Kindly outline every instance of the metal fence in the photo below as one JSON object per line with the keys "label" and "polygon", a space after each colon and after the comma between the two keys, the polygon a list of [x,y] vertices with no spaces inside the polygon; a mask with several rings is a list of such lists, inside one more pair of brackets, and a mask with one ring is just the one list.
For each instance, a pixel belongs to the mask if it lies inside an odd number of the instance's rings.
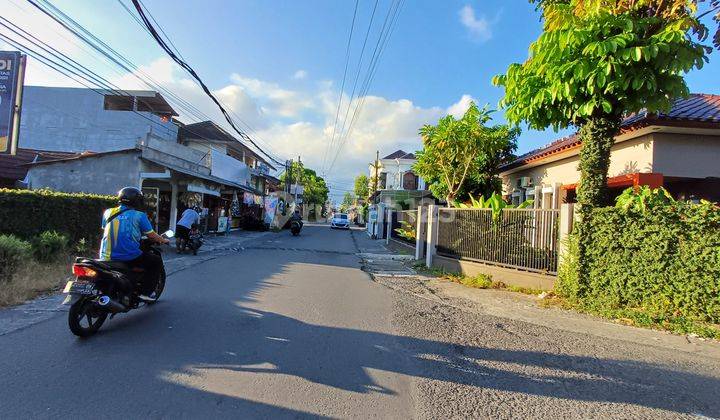
{"label": "metal fence", "polygon": [[437,253],[444,256],[505,266],[539,272],[556,273],[558,261],[558,240],[559,210],[537,209],[507,209],[495,214],[489,209],[439,209]]}
{"label": "metal fence", "polygon": [[403,211],[393,211],[391,214],[392,219],[391,238],[398,241],[414,246],[415,246],[416,242],[415,238],[417,225],[417,220],[418,210],[405,210]]}

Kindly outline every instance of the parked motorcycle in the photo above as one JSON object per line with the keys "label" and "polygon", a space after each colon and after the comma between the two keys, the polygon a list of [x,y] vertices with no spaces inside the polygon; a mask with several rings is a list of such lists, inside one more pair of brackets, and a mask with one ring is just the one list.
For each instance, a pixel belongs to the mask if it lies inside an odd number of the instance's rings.
{"label": "parked motorcycle", "polygon": [[298,236],[302,228],[302,223],[296,220],[291,221],[290,229],[293,236]]}
{"label": "parked motorcycle", "polygon": [[[143,279],[144,271],[140,268],[131,268],[125,262],[117,261],[106,261],[77,257],[72,267],[72,272],[76,279],[67,282],[63,292],[68,295],[63,303],[71,305],[68,316],[68,324],[72,333],[80,337],[88,337],[94,335],[104,323],[108,316],[113,317],[119,313],[124,313],[138,308],[144,304],[151,305],[158,301],[164,289],[166,277],[164,267],[161,270],[154,292],[149,300],[140,298],[138,292]],[[146,252],[161,256],[160,248],[144,238],[141,243],[141,249]],[[168,231],[161,235],[169,239],[174,236],[174,231]]]}
{"label": "parked motorcycle", "polygon": [[202,234],[199,229],[195,228],[190,231],[189,236],[189,240],[187,246],[193,251],[193,255],[197,255],[198,249],[202,246],[204,242],[204,238]]}
{"label": "parked motorcycle", "polygon": [[194,224],[188,235],[188,239],[178,239],[177,244],[177,252],[182,253],[188,249],[192,251],[193,255],[197,255],[198,250],[204,243],[204,238],[198,227]]}

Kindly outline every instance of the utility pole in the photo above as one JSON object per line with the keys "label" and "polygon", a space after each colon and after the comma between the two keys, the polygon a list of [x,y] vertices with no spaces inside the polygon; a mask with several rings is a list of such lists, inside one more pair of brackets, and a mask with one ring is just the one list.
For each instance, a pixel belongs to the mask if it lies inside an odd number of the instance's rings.
{"label": "utility pole", "polygon": [[301,167],[302,164],[300,156],[298,156],[298,175],[296,179],[295,180],[295,193],[294,200],[295,198],[296,207],[298,204],[298,191],[300,176],[302,168]]}
{"label": "utility pole", "polygon": [[376,157],[374,166],[375,172],[375,176],[374,189],[373,194],[374,198],[373,202],[377,200],[376,192],[377,193],[379,185],[379,151],[376,151]]}

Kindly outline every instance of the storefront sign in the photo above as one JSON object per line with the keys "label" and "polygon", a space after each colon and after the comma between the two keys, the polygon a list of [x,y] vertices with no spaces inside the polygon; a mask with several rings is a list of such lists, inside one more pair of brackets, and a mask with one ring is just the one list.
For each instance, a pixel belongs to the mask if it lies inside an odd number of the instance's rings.
{"label": "storefront sign", "polygon": [[278,205],[278,197],[266,197],[264,205],[265,209],[265,215],[264,220],[266,224],[271,225],[275,218],[276,212]]}
{"label": "storefront sign", "polygon": [[209,185],[197,180],[192,180],[194,181],[189,182],[187,186],[188,191],[206,194],[219,197],[220,195],[219,187],[214,188]]}
{"label": "storefront sign", "polygon": [[229,231],[228,218],[229,217],[218,217],[218,226],[217,231],[218,233],[225,232]]}
{"label": "storefront sign", "polygon": [[0,54],[0,154],[14,154],[17,145],[17,141],[19,125],[19,108],[21,104],[23,79],[24,79],[25,56],[23,56],[18,52],[12,52],[2,51]]}

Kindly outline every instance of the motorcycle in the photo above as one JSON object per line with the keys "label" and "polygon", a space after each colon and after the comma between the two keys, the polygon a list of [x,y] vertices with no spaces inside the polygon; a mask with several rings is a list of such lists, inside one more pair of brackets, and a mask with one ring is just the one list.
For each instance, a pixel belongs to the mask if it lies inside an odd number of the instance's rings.
{"label": "motorcycle", "polygon": [[204,239],[202,233],[197,229],[191,229],[189,236],[188,247],[193,251],[193,255],[197,255],[197,250],[204,244]]}
{"label": "motorcycle", "polygon": [[290,229],[293,236],[298,236],[302,228],[302,223],[296,220],[291,221]]}
{"label": "motorcycle", "polygon": [[[137,308],[145,304],[152,305],[158,301],[164,289],[166,277],[164,265],[161,269],[155,289],[150,298],[140,298],[138,291],[142,283],[144,272],[143,268],[131,268],[123,261],[106,261],[77,257],[72,266],[72,272],[76,279],[68,281],[63,291],[67,296],[62,304],[71,304],[68,315],[68,324],[72,333],[80,337],[88,337],[94,335],[104,323],[108,317],[112,318],[119,313],[124,313]],[[141,251],[161,256],[161,249],[144,237],[141,243]],[[170,230],[161,235],[167,238],[173,238],[174,232]]]}
{"label": "motorcycle", "polygon": [[183,253],[186,249],[190,249],[193,253],[193,255],[197,255],[198,250],[204,243],[204,239],[203,235],[198,228],[193,225],[193,227],[190,231],[188,235],[188,239],[179,239],[177,245],[177,253]]}

